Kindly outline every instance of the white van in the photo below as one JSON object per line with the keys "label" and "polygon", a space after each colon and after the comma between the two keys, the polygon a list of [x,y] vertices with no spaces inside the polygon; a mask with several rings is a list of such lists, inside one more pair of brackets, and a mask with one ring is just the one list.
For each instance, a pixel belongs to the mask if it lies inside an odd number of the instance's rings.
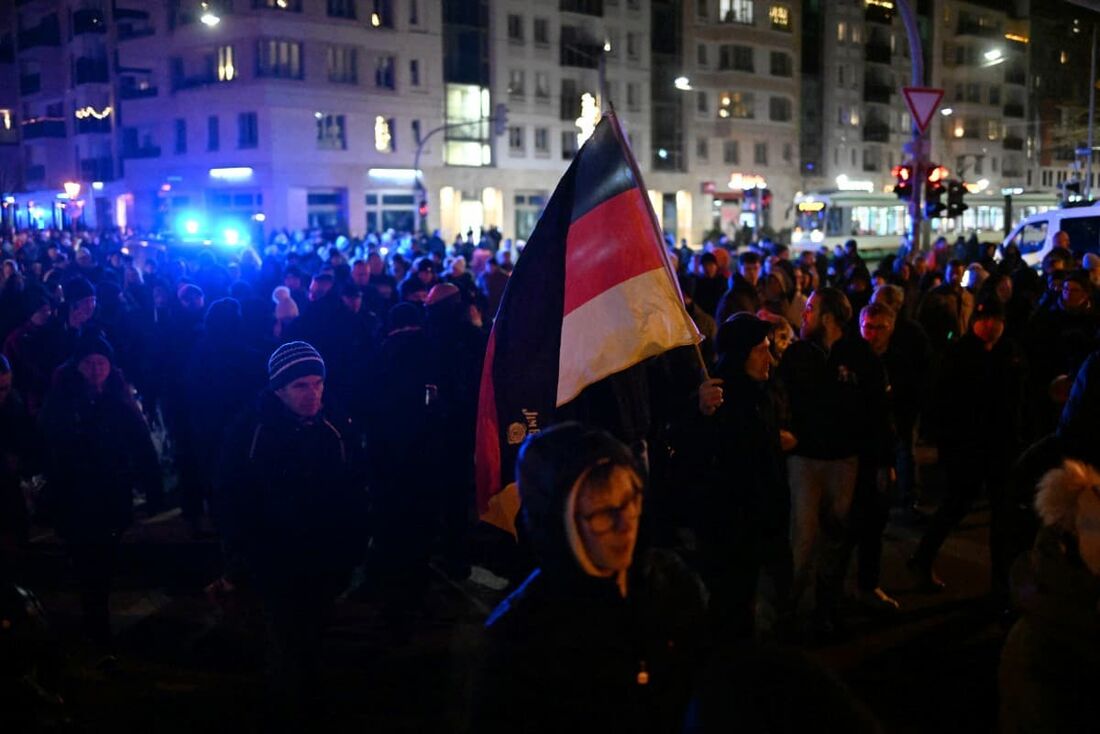
{"label": "white van", "polygon": [[1056,233],[1064,230],[1069,234],[1071,249],[1079,256],[1089,252],[1100,252],[1100,201],[1090,206],[1048,210],[1028,217],[1015,227],[1004,240],[998,255],[998,260],[1002,256],[1003,250],[1009,243],[1015,244],[1023,258],[1030,267],[1036,268],[1040,266],[1044,258],[1053,248],[1053,240]]}

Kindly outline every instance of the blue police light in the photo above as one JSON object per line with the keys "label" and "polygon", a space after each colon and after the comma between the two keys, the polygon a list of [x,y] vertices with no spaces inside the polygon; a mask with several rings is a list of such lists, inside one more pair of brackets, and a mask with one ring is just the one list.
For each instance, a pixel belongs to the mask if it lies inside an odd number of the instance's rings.
{"label": "blue police light", "polygon": [[240,240],[240,232],[233,228],[224,229],[223,235],[225,243],[230,246],[235,246],[239,244]]}
{"label": "blue police light", "polygon": [[194,219],[189,219],[184,222],[183,228],[186,234],[192,235],[196,235],[199,230],[199,222]]}

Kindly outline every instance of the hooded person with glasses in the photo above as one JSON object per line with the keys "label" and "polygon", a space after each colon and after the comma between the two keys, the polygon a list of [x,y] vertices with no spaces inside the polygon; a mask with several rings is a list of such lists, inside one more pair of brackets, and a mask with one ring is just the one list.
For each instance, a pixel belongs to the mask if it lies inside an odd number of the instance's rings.
{"label": "hooded person with glasses", "polygon": [[522,502],[523,527],[539,566],[491,615],[486,623],[487,649],[470,732],[550,732],[577,731],[678,732],[701,655],[702,590],[698,582],[675,555],[659,551],[637,551],[639,520],[643,505],[643,473],[629,449],[606,432],[566,422],[529,438],[521,450],[516,475]]}

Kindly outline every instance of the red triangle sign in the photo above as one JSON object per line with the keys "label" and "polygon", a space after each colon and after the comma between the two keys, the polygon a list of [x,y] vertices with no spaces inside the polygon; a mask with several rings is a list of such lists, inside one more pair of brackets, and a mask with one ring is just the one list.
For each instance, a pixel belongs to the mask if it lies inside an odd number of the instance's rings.
{"label": "red triangle sign", "polygon": [[926,130],[944,94],[944,89],[917,87],[904,87],[902,91],[913,118],[922,133]]}

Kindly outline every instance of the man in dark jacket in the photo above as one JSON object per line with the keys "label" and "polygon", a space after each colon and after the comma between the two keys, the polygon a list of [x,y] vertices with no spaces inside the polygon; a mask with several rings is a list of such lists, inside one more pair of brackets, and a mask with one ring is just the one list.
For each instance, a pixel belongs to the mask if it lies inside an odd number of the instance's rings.
{"label": "man in dark jacket", "polygon": [[718,332],[717,347],[720,358],[715,374],[722,382],[723,402],[711,416],[702,418],[703,441],[707,444],[711,470],[695,526],[699,529],[701,573],[710,593],[710,612],[717,640],[751,639],[754,630],[755,594],[760,568],[767,561],[780,557],[787,572],[774,581],[781,597],[789,588],[790,551],[788,541],[790,498],[777,414],[768,387],[771,364],[769,336],[773,326],[751,314],[740,313],[723,323]]}
{"label": "man in dark jacket", "polygon": [[752,251],[747,251],[740,254],[738,260],[738,271],[731,276],[729,289],[724,293],[716,308],[716,321],[721,324],[734,314],[740,312],[756,313],[761,307],[762,303],[761,289],[759,284],[762,267],[760,255]]}
{"label": "man in dark jacket", "polygon": [[1018,455],[1022,444],[1023,402],[1026,361],[1016,344],[1004,337],[1004,307],[996,296],[988,296],[977,304],[969,333],[949,349],[941,368],[930,417],[948,482],[947,495],[932,520],[908,566],[926,590],[936,590],[944,586],[933,570],[933,564],[940,548],[950,532],[965,516],[983,488],[989,493],[991,510],[990,539],[993,579],[1006,577],[1000,565],[1004,557],[1000,547],[1003,540],[1004,497],[1008,482],[1007,473]]}
{"label": "man in dark jacket", "polygon": [[787,461],[792,503],[792,546],[794,561],[794,593],[795,605],[809,584],[819,534],[823,543],[818,559],[816,616],[820,630],[829,635],[835,624],[834,614],[844,581],[843,544],[858,471],[859,456],[875,438],[874,397],[884,389],[885,375],[881,364],[870,348],[858,335],[845,334],[853,312],[842,291],[831,287],[816,290],[806,303],[800,339],[787,350],[780,365],[779,376],[788,391],[792,415],[791,430],[798,442]]}
{"label": "man in dark jacket", "polygon": [[516,476],[523,505],[523,521],[540,566],[487,620],[488,652],[475,700],[471,731],[486,734],[501,732],[679,732],[701,655],[702,594],[697,580],[673,554],[635,551],[643,500],[640,467],[628,448],[603,431],[566,422],[530,438],[520,453]]}
{"label": "man in dark jacket", "polygon": [[[215,493],[218,525],[231,556],[243,562],[263,601],[268,628],[272,705],[285,715],[284,726],[301,726],[317,702],[317,670],[326,618],[334,598],[347,584],[351,570],[361,559],[367,535],[364,518],[365,494],[355,445],[345,437],[352,435],[346,422],[330,418],[322,404],[325,370],[321,356],[305,342],[291,342],[274,351],[268,363],[269,384],[256,407],[243,415],[227,433]],[[223,586],[234,582],[232,570]]]}
{"label": "man in dark jacket", "polygon": [[704,272],[698,275],[694,295],[695,303],[709,315],[714,315],[722,296],[726,289],[726,282],[719,272],[717,257],[711,252],[705,252],[701,257],[700,262]]}

